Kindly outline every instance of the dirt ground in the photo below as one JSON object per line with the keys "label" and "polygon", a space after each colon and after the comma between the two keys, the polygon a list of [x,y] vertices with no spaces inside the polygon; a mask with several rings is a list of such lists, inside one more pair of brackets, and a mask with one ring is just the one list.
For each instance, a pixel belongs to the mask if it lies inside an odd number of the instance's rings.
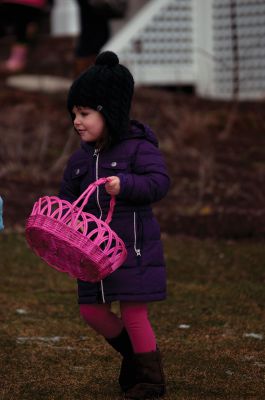
{"label": "dirt ground", "polygon": [[[226,237],[239,238],[265,237],[265,126],[264,101],[233,103],[200,99],[194,94],[179,88],[137,87],[135,93],[132,117],[143,121],[152,127],[157,135],[170,172],[172,183],[168,196],[154,207],[164,232],[170,234],[191,235],[201,237]],[[78,141],[74,134],[65,106],[66,92],[48,94],[41,91],[29,92],[8,87],[5,76],[0,76],[0,102],[1,106],[0,121],[0,193],[5,201],[5,228],[22,228],[34,202],[40,195],[57,193],[64,165],[69,155],[78,145]],[[25,72],[39,76],[45,74],[71,78],[73,69],[73,39],[44,39],[40,40],[31,53],[30,65]],[[2,60],[7,53],[8,42],[2,40],[0,55]]]}

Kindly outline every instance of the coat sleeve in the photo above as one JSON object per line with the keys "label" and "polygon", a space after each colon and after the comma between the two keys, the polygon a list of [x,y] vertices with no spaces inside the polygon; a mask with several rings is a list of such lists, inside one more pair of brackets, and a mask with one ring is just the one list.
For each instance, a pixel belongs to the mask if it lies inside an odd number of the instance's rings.
{"label": "coat sleeve", "polygon": [[59,191],[59,198],[69,201],[71,203],[75,201],[78,197],[79,196],[80,188],[79,184],[77,184],[78,182],[71,179],[72,171],[72,166],[71,159],[70,159],[67,164],[66,168],[65,168]]}
{"label": "coat sleeve", "polygon": [[166,166],[162,155],[159,149],[151,143],[143,140],[137,147],[132,173],[125,173],[118,174],[121,184],[121,190],[118,198],[139,204],[156,202],[164,197],[169,189],[170,181],[166,168]]}

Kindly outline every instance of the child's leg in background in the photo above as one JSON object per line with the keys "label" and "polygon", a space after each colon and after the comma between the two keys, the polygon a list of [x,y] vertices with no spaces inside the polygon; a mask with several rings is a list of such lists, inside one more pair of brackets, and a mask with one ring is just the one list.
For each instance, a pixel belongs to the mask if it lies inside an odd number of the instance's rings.
{"label": "child's leg in background", "polygon": [[133,347],[134,353],[145,353],[149,352],[156,351],[156,338],[148,317],[148,309],[146,303],[128,302],[121,302],[120,306],[121,310],[121,318],[125,328],[129,335]]}
{"label": "child's leg in background", "polygon": [[0,13],[0,20],[1,26],[11,27],[15,37],[15,40],[12,45],[10,50],[10,54],[8,58],[1,66],[0,70],[10,73],[15,72],[19,72],[25,68],[27,64],[29,47],[34,31],[36,34],[36,31],[43,13],[38,8],[20,4],[10,3],[6,4],[1,4]]}

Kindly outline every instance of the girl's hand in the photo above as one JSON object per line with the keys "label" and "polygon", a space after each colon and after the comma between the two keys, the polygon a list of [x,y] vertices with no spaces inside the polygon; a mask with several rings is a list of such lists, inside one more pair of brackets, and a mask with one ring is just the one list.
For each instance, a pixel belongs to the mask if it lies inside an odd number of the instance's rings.
{"label": "girl's hand", "polygon": [[105,188],[108,194],[113,195],[118,195],[120,192],[120,178],[116,176],[112,176],[107,178],[109,181],[105,184]]}

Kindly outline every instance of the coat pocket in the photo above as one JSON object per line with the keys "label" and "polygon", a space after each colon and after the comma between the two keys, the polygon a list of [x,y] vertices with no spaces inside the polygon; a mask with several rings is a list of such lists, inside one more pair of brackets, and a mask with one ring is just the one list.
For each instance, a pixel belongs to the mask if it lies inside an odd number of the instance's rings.
{"label": "coat pocket", "polygon": [[101,166],[103,173],[103,175],[106,170],[106,175],[115,175],[120,172],[123,171],[125,171],[129,169],[129,165],[128,162],[124,161],[119,161],[118,159],[117,161],[113,161],[105,162],[102,163]]}
{"label": "coat pocket", "polygon": [[83,176],[87,173],[88,169],[88,166],[76,166],[72,169],[71,174],[71,179],[77,179]]}

